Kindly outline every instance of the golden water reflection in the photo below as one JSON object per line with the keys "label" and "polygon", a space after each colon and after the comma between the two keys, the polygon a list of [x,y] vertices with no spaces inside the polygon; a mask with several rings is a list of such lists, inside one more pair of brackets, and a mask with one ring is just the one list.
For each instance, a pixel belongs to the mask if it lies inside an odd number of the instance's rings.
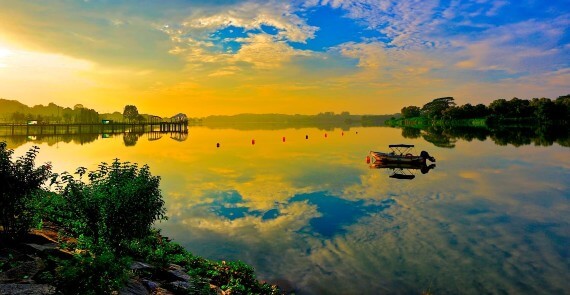
{"label": "golden water reflection", "polygon": [[[122,137],[99,138],[88,143],[67,142],[41,143],[40,162],[52,161],[55,171],[72,171],[79,166],[95,167],[99,162],[118,159],[150,165],[152,173],[162,177],[162,187],[170,220],[157,225],[168,235],[196,254],[216,259],[241,260],[254,265],[261,278],[271,281],[287,282],[301,294],[344,294],[417,293],[429,290],[434,293],[563,293],[567,284],[564,277],[570,270],[568,255],[570,211],[568,180],[570,176],[569,149],[555,145],[550,147],[521,147],[497,146],[489,141],[456,142],[454,149],[433,146],[422,138],[403,139],[400,130],[382,127],[324,131],[314,128],[271,130],[239,130],[192,127],[183,143],[164,136],[153,141],[140,136],[135,145],[125,146]],[[381,150],[394,143],[416,144],[417,151],[426,150],[437,158],[437,168],[409,182],[389,178],[389,172],[368,167],[365,158],[369,150]],[[34,142],[26,141],[17,148],[17,153],[23,154]]]}

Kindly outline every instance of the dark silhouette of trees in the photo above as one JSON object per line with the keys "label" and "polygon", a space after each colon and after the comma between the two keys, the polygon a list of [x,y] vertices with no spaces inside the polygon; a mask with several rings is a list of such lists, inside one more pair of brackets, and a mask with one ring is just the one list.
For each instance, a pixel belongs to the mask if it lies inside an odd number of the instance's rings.
{"label": "dark silhouette of trees", "polygon": [[137,107],[133,105],[126,105],[124,109],[123,114],[124,119],[125,119],[130,122],[136,119],[139,115],[139,113]]}
{"label": "dark silhouette of trees", "polygon": [[490,103],[488,107],[482,104],[478,104],[474,106],[468,103],[464,105],[456,106],[453,97],[446,97],[438,98],[426,104],[421,108],[414,106],[409,106],[402,108],[401,112],[404,119],[416,117],[421,117],[433,120],[440,120],[449,121],[465,119],[485,119],[488,125],[506,124],[511,125],[520,125],[540,123],[541,124],[567,124],[570,117],[570,95],[559,96],[555,101],[548,98],[534,98],[531,100],[526,100],[515,97],[510,100],[502,99],[498,99]]}
{"label": "dark silhouette of trees", "polygon": [[404,118],[409,118],[416,117],[420,116],[421,112],[421,110],[419,107],[415,106],[408,106],[403,108],[402,107],[401,113]]}
{"label": "dark silhouette of trees", "polygon": [[443,97],[441,98],[437,98],[430,102],[424,105],[421,110],[421,116],[426,117],[432,119],[439,119],[443,117],[443,112],[447,109],[455,105],[454,98],[452,97]]}

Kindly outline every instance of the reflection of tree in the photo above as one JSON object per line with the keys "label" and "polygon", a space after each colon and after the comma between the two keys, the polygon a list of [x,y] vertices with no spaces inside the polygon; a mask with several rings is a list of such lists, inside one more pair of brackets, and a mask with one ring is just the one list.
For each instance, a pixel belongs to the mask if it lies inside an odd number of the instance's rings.
{"label": "reflection of tree", "polygon": [[433,127],[429,127],[420,133],[420,129],[408,128],[403,128],[402,132],[402,136],[406,138],[415,138],[416,134],[420,134],[425,140],[439,147],[452,148],[455,146],[455,142],[459,139],[469,141],[475,139],[483,141],[489,138],[497,145],[512,145],[517,147],[532,144],[542,146],[549,146],[555,143],[568,147],[570,146],[570,130],[564,126],[550,125],[538,125],[536,126],[525,126],[507,127],[492,129],[473,127],[459,127],[447,126],[443,127],[439,126]]}
{"label": "reflection of tree", "polygon": [[421,129],[417,128],[405,127],[403,127],[402,131],[402,135],[404,138],[408,138],[412,139],[419,138],[421,135]]}
{"label": "reflection of tree", "polygon": [[98,139],[99,135],[100,134],[86,133],[81,133],[79,134],[75,134],[72,138],[73,141],[82,145],[85,144],[93,142]]}
{"label": "reflection of tree", "polygon": [[125,132],[123,136],[124,145],[128,147],[129,146],[135,146],[140,136],[141,137],[144,133],[142,132]]}
{"label": "reflection of tree", "polygon": [[438,147],[447,148],[454,148],[455,146],[456,139],[451,137],[445,133],[443,129],[440,127],[429,127],[426,133],[421,136],[427,141],[433,144]]}

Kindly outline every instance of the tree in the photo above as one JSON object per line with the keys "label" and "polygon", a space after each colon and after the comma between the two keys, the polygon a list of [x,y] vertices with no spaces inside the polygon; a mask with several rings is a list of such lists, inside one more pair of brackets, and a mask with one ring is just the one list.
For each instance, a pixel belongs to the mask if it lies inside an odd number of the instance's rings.
{"label": "tree", "polygon": [[409,106],[401,109],[401,113],[404,118],[406,118],[419,117],[421,113],[420,111],[421,111],[419,107],[415,106]]}
{"label": "tree", "polygon": [[138,117],[139,113],[137,107],[133,105],[126,105],[124,109],[123,114],[124,119],[125,119],[129,121],[135,120]]}
{"label": "tree", "polygon": [[428,118],[433,119],[437,119],[442,118],[444,111],[450,107],[455,106],[454,97],[443,97],[441,98],[437,98],[430,102],[424,105],[421,110],[421,115]]}
{"label": "tree", "polygon": [[0,224],[2,227],[1,236],[5,236],[10,239],[20,236],[28,231],[32,225],[33,215],[32,202],[41,190],[42,184],[48,179],[51,173],[49,165],[44,165],[39,167],[35,167],[35,159],[39,149],[38,147],[33,147],[23,156],[14,161],[12,160],[13,150],[7,149],[7,144],[4,142],[0,142]]}
{"label": "tree", "polygon": [[508,102],[504,99],[498,99],[489,104],[489,109],[492,114],[502,117],[506,114],[507,114],[509,110],[509,106]]}

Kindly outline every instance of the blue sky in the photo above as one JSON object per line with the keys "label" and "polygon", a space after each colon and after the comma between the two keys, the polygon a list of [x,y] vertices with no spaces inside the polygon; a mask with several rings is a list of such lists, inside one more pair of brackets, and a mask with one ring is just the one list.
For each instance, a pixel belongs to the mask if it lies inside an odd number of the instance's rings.
{"label": "blue sky", "polygon": [[[287,113],[312,113],[325,110],[364,113],[374,102],[381,102],[385,113],[395,112],[405,105],[420,105],[436,97],[453,96],[461,103],[487,103],[498,98],[556,97],[570,92],[569,45],[570,1],[412,0],[406,1],[384,0],[216,1],[17,1],[1,0],[3,25],[0,31],[0,77],[14,87],[0,86],[0,96],[36,103],[51,99],[64,104],[79,97],[114,108],[128,99],[137,98],[130,102],[151,108],[157,96],[176,104],[201,105],[204,113],[274,112],[280,110]],[[65,89],[50,79],[55,70],[75,85]],[[38,61],[46,71],[45,77],[26,65],[24,55]],[[25,87],[31,78],[41,82],[41,92]]]}

